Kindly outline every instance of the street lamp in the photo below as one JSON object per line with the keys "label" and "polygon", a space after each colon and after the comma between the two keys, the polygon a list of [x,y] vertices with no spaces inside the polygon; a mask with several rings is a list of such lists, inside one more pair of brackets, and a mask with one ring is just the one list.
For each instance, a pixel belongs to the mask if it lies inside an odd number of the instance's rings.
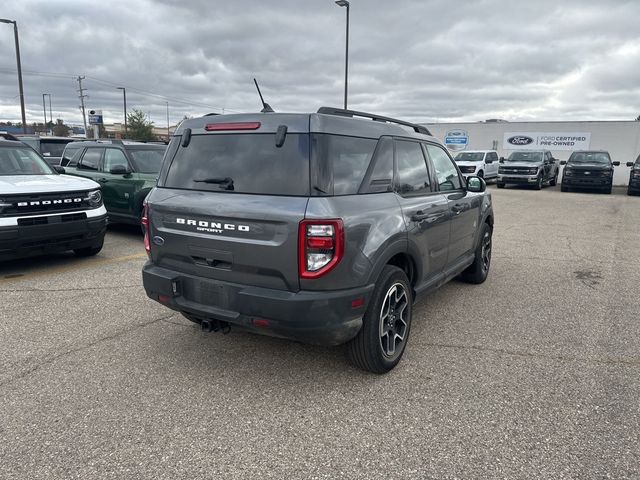
{"label": "street lamp", "polygon": [[27,133],[26,116],[25,111],[24,96],[22,76],[18,33],[17,22],[12,20],[4,19],[0,19],[0,23],[13,24],[14,28],[15,46],[16,51],[17,69],[18,74],[19,88],[21,107],[21,112],[23,129],[23,133]]}
{"label": "street lamp", "polygon": [[167,134],[168,136],[167,141],[171,140],[170,139],[170,131],[169,112],[169,104],[167,100],[166,102],[166,106],[167,124]]}
{"label": "street lamp", "polygon": [[127,117],[126,96],[126,88],[124,87],[118,87],[116,88],[122,90],[123,94],[124,112],[124,134],[126,137],[127,133]]}
{"label": "street lamp", "polygon": [[349,22],[350,4],[348,0],[336,0],[335,2],[338,6],[342,7],[346,7],[346,37],[345,60],[345,75],[344,98],[344,109],[347,110],[347,103],[348,81],[348,64],[349,42]]}

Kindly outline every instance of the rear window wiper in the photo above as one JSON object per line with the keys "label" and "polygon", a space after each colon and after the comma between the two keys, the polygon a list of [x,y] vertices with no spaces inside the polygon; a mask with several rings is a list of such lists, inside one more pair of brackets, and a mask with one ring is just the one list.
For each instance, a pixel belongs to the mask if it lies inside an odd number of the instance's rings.
{"label": "rear window wiper", "polygon": [[228,177],[214,177],[212,178],[194,179],[193,182],[212,184],[219,184],[221,189],[230,190],[234,190],[234,183],[232,178]]}

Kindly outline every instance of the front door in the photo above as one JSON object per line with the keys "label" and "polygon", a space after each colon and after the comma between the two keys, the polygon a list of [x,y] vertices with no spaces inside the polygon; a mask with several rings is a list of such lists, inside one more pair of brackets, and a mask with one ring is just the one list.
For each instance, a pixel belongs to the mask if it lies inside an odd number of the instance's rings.
{"label": "front door", "polygon": [[417,281],[417,285],[423,285],[437,280],[442,274],[446,264],[449,240],[449,209],[446,197],[433,188],[431,177],[428,171],[425,157],[420,142],[405,140],[395,140],[395,154],[397,170],[395,188],[408,231],[408,248],[413,255],[421,260],[422,271]]}
{"label": "front door", "polygon": [[464,180],[456,167],[454,162],[445,150],[437,145],[427,144],[428,155],[435,171],[438,190],[446,197],[451,218],[450,225],[450,239],[447,263],[448,267],[453,267],[463,260],[469,253],[473,252],[475,244],[475,237],[480,216],[482,196],[478,194],[474,194],[466,191]]}

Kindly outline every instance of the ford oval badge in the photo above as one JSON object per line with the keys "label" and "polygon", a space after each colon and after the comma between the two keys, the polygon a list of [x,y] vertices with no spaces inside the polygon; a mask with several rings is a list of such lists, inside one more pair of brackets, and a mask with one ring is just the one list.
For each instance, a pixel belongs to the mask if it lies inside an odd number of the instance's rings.
{"label": "ford oval badge", "polygon": [[532,144],[534,140],[530,137],[522,135],[517,135],[509,138],[508,138],[507,142],[513,145],[527,145]]}
{"label": "ford oval badge", "polygon": [[153,243],[156,245],[160,246],[164,245],[165,239],[159,236],[154,236],[153,239]]}

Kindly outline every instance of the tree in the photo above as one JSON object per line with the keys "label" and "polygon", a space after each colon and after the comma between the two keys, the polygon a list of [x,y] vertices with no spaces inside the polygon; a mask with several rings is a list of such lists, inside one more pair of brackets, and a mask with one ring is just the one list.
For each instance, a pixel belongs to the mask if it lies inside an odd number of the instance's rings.
{"label": "tree", "polygon": [[126,138],[135,140],[146,141],[152,141],[156,139],[153,133],[153,121],[148,120],[144,112],[133,108],[133,111],[127,115],[127,129]]}
{"label": "tree", "polygon": [[54,136],[65,136],[65,137],[69,135],[69,128],[65,125],[64,124],[62,119],[57,119],[55,124],[54,124],[52,128],[52,132]]}
{"label": "tree", "polygon": [[634,120],[639,121],[640,121],[640,115]]}

